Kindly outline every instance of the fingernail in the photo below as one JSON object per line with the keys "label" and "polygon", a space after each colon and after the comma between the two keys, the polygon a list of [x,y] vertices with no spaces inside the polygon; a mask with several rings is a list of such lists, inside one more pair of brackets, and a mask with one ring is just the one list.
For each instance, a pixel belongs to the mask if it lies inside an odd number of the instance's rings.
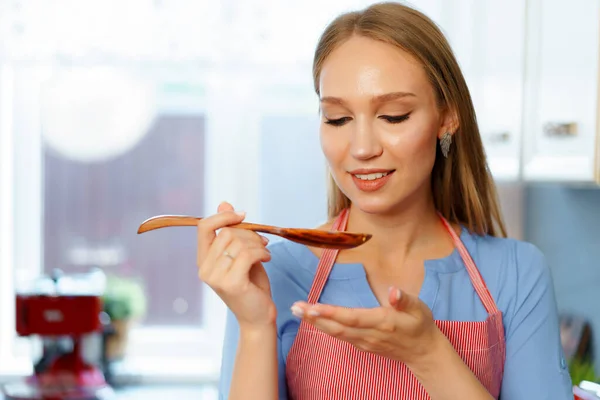
{"label": "fingernail", "polygon": [[266,237],[261,235],[261,238],[263,242],[265,245],[269,243],[269,239]]}
{"label": "fingernail", "polygon": [[401,292],[400,289],[396,289],[396,299],[399,300],[400,300],[401,296]]}
{"label": "fingernail", "polygon": [[301,318],[304,316],[304,312],[301,307],[296,306],[292,306],[291,309],[292,312],[294,316],[299,317],[297,318]]}
{"label": "fingernail", "polygon": [[313,309],[310,309],[307,313],[307,315],[314,317],[318,316],[320,315],[318,311]]}
{"label": "fingernail", "polygon": [[246,213],[247,212],[241,211],[235,211],[235,214],[241,217],[245,217]]}

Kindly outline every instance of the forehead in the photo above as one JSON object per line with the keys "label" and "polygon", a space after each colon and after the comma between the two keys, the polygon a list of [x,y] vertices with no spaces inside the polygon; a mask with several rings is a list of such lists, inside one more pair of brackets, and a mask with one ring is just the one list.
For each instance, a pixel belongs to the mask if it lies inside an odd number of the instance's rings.
{"label": "forehead", "polygon": [[328,56],[323,65],[319,79],[319,83],[321,96],[327,96],[350,97],[363,94],[370,96],[375,96],[395,91],[410,92],[417,94],[426,91],[428,87],[428,81],[423,69],[416,59],[404,51],[393,45],[372,39],[359,36],[354,36],[339,46]]}

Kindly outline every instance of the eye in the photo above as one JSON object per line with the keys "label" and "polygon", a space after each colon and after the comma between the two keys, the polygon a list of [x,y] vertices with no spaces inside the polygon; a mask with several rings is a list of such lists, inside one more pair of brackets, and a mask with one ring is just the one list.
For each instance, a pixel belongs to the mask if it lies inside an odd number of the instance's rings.
{"label": "eye", "polygon": [[407,113],[407,114],[396,116],[389,116],[385,115],[378,117],[385,120],[390,123],[395,124],[400,123],[407,120],[409,118],[410,114],[411,113]]}
{"label": "eye", "polygon": [[325,123],[330,125],[337,126],[341,126],[351,120],[351,118],[349,117],[341,117],[343,118],[335,119],[326,119]]}

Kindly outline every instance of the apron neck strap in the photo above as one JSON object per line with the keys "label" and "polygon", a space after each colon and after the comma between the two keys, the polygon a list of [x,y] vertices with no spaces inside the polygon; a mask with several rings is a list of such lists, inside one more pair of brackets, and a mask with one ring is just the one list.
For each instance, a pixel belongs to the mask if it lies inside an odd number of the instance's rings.
{"label": "apron neck strap", "polygon": [[[460,238],[449,223],[438,211],[438,215],[444,226],[452,238],[455,246],[457,249],[466,268],[475,290],[479,296],[487,312],[490,314],[497,312],[497,307],[480,273],[468,251]],[[340,249],[325,249],[322,253],[313,283],[307,299],[309,304],[315,304],[318,300],[334,265]],[[349,215],[349,209],[345,208],[338,216],[333,223],[331,231],[345,231],[347,226]]]}
{"label": "apron neck strap", "polygon": [[464,244],[449,222],[438,212],[438,215],[448,232],[451,236],[465,266],[475,290],[479,296],[488,314],[492,314],[498,311],[497,307],[478,269]]}
{"label": "apron neck strap", "polygon": [[[307,301],[310,304],[315,304],[318,300],[334,265],[340,249],[324,249],[319,262],[313,283],[310,290]],[[346,229],[349,215],[349,209],[347,208],[343,210],[336,218],[332,226],[331,231],[345,231]]]}

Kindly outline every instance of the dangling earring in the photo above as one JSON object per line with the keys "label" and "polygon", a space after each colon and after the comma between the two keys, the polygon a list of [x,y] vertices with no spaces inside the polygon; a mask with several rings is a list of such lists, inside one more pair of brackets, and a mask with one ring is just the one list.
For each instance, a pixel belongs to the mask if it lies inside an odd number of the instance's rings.
{"label": "dangling earring", "polygon": [[442,137],[440,140],[440,146],[443,156],[447,159],[448,155],[452,141],[452,135],[450,132],[446,132]]}

